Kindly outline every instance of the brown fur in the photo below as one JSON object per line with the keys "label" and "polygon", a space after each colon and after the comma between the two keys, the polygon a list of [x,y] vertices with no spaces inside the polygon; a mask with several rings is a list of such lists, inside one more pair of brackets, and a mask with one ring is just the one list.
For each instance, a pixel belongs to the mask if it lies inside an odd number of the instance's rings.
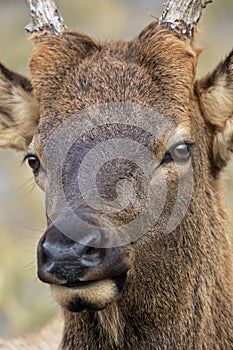
{"label": "brown fur", "polygon": [[[230,57],[225,63],[224,69],[218,69],[212,74],[195,84],[195,76],[198,52],[191,44],[162,29],[154,22],[145,29],[137,39],[128,43],[114,43],[98,45],[82,34],[66,31],[57,39],[44,34],[34,38],[35,45],[30,64],[31,79],[34,93],[39,103],[40,120],[39,125],[34,134],[34,148],[38,156],[42,157],[43,148],[49,135],[59,123],[73,113],[93,105],[108,102],[130,102],[156,109],[168,124],[171,120],[176,127],[186,130],[196,145],[191,152],[194,175],[193,196],[185,217],[177,228],[171,233],[165,232],[166,220],[172,209],[175,200],[176,172],[172,163],[164,165],[164,171],[168,184],[167,202],[160,220],[152,230],[140,238],[131,246],[122,249],[130,249],[133,257],[127,279],[126,287],[121,298],[112,302],[103,311],[85,311],[78,313],[69,312],[65,307],[73,292],[54,289],[55,297],[63,308],[65,325],[60,349],[65,350],[107,350],[111,349],[158,350],[231,350],[233,346],[233,271],[232,252],[225,230],[225,218],[219,186],[222,168],[226,163],[233,146],[233,140],[231,136],[233,101],[233,90],[232,63]],[[94,291],[77,292],[82,298],[101,299],[100,303],[107,298],[111,299],[114,286],[105,281],[100,295],[101,283],[93,287]],[[217,97],[217,108],[211,109],[212,99]],[[163,149],[158,147],[157,156],[162,158]],[[43,180],[37,178],[39,185]],[[102,135],[96,135],[97,141]],[[46,188],[46,179],[42,186]]]}

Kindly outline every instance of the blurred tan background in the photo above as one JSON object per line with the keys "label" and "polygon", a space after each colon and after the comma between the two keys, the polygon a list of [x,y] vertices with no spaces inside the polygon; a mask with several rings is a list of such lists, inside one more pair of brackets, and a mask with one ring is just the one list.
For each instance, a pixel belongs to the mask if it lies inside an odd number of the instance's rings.
{"label": "blurred tan background", "polygon": [[[42,233],[45,226],[45,221],[42,194],[35,186],[30,170],[25,165],[21,165],[22,155],[3,150],[0,154],[0,336],[7,337],[32,332],[43,324],[56,313],[57,308],[50,295],[49,288],[37,281],[36,274],[36,246],[38,238]],[[112,39],[130,39],[136,36],[140,30],[161,13],[163,0],[59,0],[58,4],[67,24],[70,28],[80,30],[102,41]],[[231,49],[233,45],[233,0],[215,0],[213,4],[209,5],[202,18],[200,33],[200,46],[206,48],[200,59],[199,75],[211,70]],[[0,61],[12,69],[22,74],[27,74],[27,62],[30,56],[31,46],[23,27],[28,23],[28,13],[23,0],[0,0]],[[233,217],[233,161],[226,171],[226,189],[225,197],[232,219]],[[233,232],[231,220],[230,231]]]}

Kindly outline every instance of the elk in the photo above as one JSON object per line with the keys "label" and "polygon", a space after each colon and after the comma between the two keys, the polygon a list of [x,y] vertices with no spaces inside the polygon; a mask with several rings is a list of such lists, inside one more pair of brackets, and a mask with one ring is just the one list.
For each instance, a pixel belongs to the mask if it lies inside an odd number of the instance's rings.
{"label": "elk", "polygon": [[[39,0],[27,0],[32,20],[28,27],[34,47],[29,64],[30,80],[0,66],[0,147],[24,151],[26,160],[32,169],[37,183],[45,193],[48,228],[39,241],[37,257],[39,278],[50,285],[55,299],[62,309],[64,327],[61,339],[55,332],[45,333],[33,345],[22,341],[2,343],[4,349],[51,349],[60,341],[59,350],[83,349],[184,350],[190,349],[227,350],[233,349],[233,268],[232,249],[227,237],[226,216],[222,199],[221,180],[223,170],[233,153],[233,51],[210,73],[201,79],[195,79],[199,50],[196,43],[197,27],[203,8],[211,1],[199,0],[168,0],[161,17],[150,24],[132,41],[99,44],[83,33],[68,30],[53,1]],[[55,341],[54,345],[48,345],[53,336]]]}

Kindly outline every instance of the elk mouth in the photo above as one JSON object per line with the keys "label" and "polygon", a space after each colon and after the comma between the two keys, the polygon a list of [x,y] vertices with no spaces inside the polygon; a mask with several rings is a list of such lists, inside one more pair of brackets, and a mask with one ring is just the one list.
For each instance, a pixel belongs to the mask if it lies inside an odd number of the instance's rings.
{"label": "elk mouth", "polygon": [[[98,280],[94,280],[84,281],[79,280],[72,282],[68,282],[60,285],[63,287],[71,289],[75,289],[92,286],[97,283],[99,284],[100,283],[105,281],[107,279],[102,279]],[[117,276],[110,278],[109,279],[115,282],[119,290],[123,290],[126,283],[127,277],[127,272],[122,275]]]}
{"label": "elk mouth", "polygon": [[60,286],[62,286],[66,288],[74,289],[83,287],[87,287],[92,284],[98,282],[94,280],[90,281],[77,281],[70,283],[65,283]]}
{"label": "elk mouth", "polygon": [[71,312],[79,312],[85,310],[90,310],[94,311],[103,309],[109,304],[115,300],[120,298],[124,290],[127,280],[127,272],[122,275],[114,277],[109,277],[109,279],[96,280],[84,281],[76,281],[71,283],[67,283],[59,285],[55,284],[51,285],[52,292],[56,300],[61,307]]}

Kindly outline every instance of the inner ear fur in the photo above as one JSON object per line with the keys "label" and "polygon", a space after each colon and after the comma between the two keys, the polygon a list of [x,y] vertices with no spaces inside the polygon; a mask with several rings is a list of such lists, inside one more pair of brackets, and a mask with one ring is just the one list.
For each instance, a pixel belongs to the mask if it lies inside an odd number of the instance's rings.
{"label": "inner ear fur", "polygon": [[233,152],[233,50],[227,57],[227,58],[216,67],[214,71],[196,82],[196,89],[203,115],[207,122],[213,126],[213,157],[216,166],[220,168],[226,165],[228,161],[231,157]]}
{"label": "inner ear fur", "polygon": [[67,30],[62,33],[62,35],[56,37],[48,33],[32,35],[32,40],[34,43],[34,49],[29,64],[31,79],[35,95],[39,101],[41,100],[49,102],[56,96],[56,93],[62,85],[64,77],[70,70],[84,59],[98,50],[98,45],[89,37],[83,33]]}
{"label": "inner ear fur", "polygon": [[19,150],[26,150],[32,139],[38,120],[38,108],[37,103],[34,97],[32,87],[30,81],[26,78],[16,73],[11,71],[1,64],[0,65],[0,148],[13,148]]}

